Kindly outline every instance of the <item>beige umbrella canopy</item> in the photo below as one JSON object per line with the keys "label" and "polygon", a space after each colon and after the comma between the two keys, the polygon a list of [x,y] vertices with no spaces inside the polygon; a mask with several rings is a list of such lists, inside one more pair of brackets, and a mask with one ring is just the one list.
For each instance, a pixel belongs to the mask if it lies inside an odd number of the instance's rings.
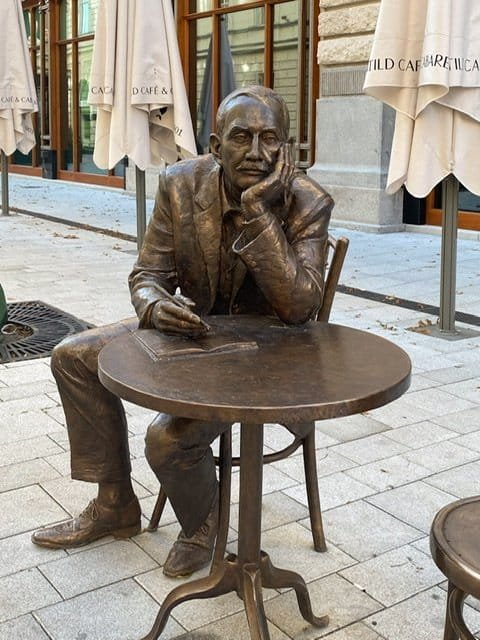
{"label": "beige umbrella canopy", "polygon": [[[162,162],[173,163],[176,159],[196,156],[196,146],[186,92],[176,34],[171,0],[103,0],[99,6],[90,80],[89,103],[97,106],[94,161],[100,168],[109,169],[127,155],[136,165],[138,179],[145,176],[139,172],[150,166],[159,166]],[[144,194],[139,194],[137,181],[137,204],[144,207]]]}
{"label": "beige umbrella canopy", "polygon": [[425,197],[442,179],[448,189],[445,200],[449,205],[445,211],[442,244],[442,283],[440,313],[440,329],[453,330],[454,323],[456,226],[458,195],[458,181],[475,194],[480,195],[480,46],[480,2],[476,0],[382,0],[364,87],[365,92],[396,109],[396,121],[386,191],[392,194],[403,185],[415,197]]}
{"label": "beige umbrella canopy", "polygon": [[8,166],[7,157],[18,150],[26,155],[36,143],[32,121],[32,113],[38,111],[38,106],[36,92],[28,47],[23,14],[21,0],[0,0],[0,23],[2,27],[2,36],[0,40],[0,142],[2,177],[2,214],[8,214]]}

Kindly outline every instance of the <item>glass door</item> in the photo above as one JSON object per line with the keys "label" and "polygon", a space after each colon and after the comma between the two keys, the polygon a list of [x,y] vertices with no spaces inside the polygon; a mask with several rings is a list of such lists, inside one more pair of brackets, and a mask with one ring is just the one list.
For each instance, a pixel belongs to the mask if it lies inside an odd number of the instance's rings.
{"label": "glass door", "polygon": [[61,0],[57,14],[57,44],[56,51],[58,75],[58,104],[57,121],[58,177],[70,180],[75,180],[120,186],[124,185],[125,164],[121,162],[111,171],[99,169],[93,162],[93,156],[95,137],[96,109],[88,104],[89,80],[93,50],[93,43],[99,0]]}

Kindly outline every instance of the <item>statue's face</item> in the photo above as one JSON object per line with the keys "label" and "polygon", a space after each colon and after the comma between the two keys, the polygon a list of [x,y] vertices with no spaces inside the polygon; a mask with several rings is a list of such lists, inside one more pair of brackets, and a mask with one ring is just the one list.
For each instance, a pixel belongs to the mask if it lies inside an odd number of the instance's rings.
{"label": "statue's face", "polygon": [[212,147],[213,151],[223,168],[226,188],[234,197],[238,197],[243,191],[259,182],[273,170],[281,143],[285,141],[285,136],[282,129],[281,115],[276,109],[272,109],[259,101],[247,96],[240,96],[233,101],[226,115],[224,127],[221,137],[216,137],[216,142]]}

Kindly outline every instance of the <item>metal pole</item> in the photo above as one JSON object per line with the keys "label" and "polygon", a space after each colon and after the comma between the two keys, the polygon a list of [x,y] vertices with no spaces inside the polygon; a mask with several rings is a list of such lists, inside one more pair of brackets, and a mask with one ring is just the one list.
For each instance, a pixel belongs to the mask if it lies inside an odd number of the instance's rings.
{"label": "metal pole", "polygon": [[442,236],[441,267],[441,280],[439,326],[440,331],[455,333],[455,300],[456,278],[457,240],[457,226],[459,181],[451,174],[443,182],[443,213]]}
{"label": "metal pole", "polygon": [[136,165],[135,169],[136,185],[136,200],[137,222],[137,249],[140,251],[146,231],[146,200],[145,177],[145,171],[140,169]]}
{"label": "metal pole", "polygon": [[2,149],[0,153],[1,157],[1,174],[2,196],[2,215],[9,215],[9,206],[8,167],[8,158]]}

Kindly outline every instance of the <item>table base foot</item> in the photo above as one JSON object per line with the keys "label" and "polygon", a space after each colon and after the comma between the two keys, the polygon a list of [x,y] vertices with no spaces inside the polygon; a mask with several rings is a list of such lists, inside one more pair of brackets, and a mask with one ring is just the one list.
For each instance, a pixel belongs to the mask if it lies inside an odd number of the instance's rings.
{"label": "table base foot", "polygon": [[319,627],[324,627],[328,625],[329,619],[328,615],[319,616],[315,616],[312,611],[311,602],[307,587],[303,578],[298,574],[292,571],[278,568],[273,565],[269,557],[265,552],[261,552],[261,563],[262,585],[267,588],[293,588],[295,591],[299,608],[304,619],[314,626]]}
{"label": "table base foot", "polygon": [[262,587],[271,588],[294,588],[302,617],[315,627],[325,627],[329,620],[327,615],[317,617],[313,613],[306,583],[300,575],[292,571],[277,568],[272,563],[267,553],[261,552],[260,563],[239,563],[237,555],[229,554],[210,576],[183,584],[173,589],[167,596],[161,606],[151,630],[142,640],[157,640],[165,627],[172,609],[177,605],[192,599],[198,599],[214,597],[235,591],[244,602],[250,633],[252,640],[270,640],[263,602]]}
{"label": "table base foot", "polygon": [[250,632],[251,640],[270,640],[268,628],[263,604],[261,568],[255,564],[245,564],[243,568],[242,594]]}
{"label": "table base foot", "polygon": [[160,635],[164,629],[171,611],[175,606],[192,599],[200,599],[214,597],[233,591],[237,591],[237,570],[236,563],[230,563],[227,558],[223,564],[218,567],[215,572],[207,577],[198,579],[181,585],[173,589],[166,597],[161,606],[151,630],[142,640],[156,640]]}

